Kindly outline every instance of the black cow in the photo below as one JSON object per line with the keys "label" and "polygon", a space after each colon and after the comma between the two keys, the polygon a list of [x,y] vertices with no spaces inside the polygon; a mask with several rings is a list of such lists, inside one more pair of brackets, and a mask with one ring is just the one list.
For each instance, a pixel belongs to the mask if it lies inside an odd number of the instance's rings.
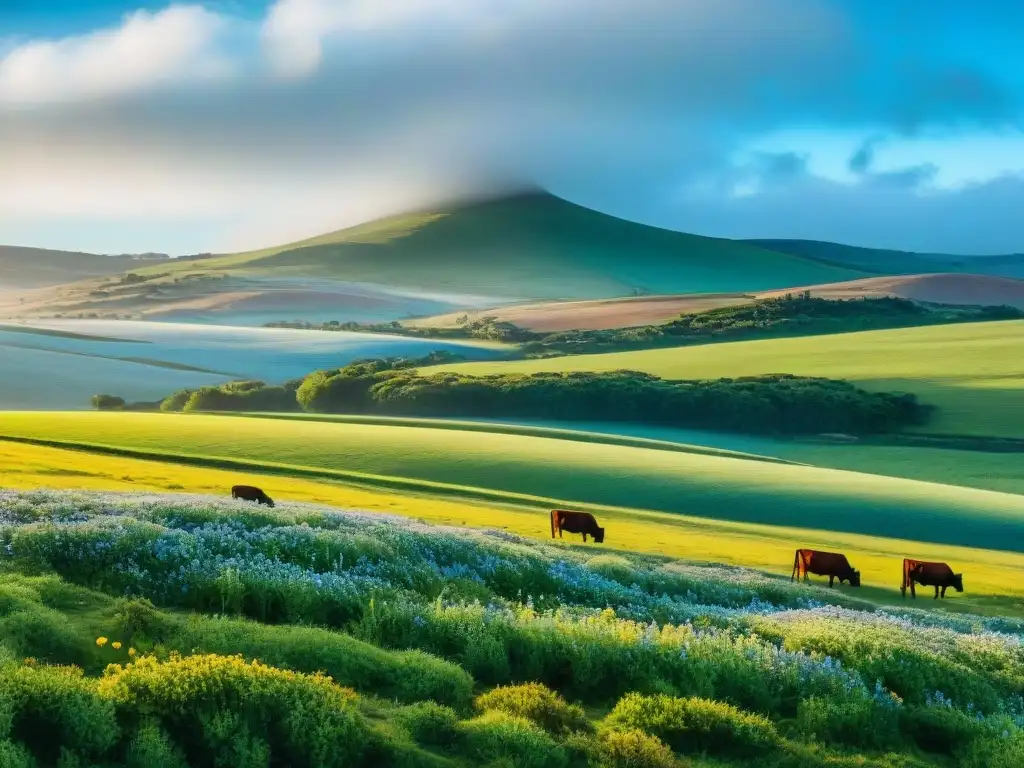
{"label": "black cow", "polygon": [[557,531],[559,538],[562,538],[562,530],[572,533],[581,533],[586,543],[588,534],[592,535],[596,543],[604,543],[605,528],[599,527],[594,516],[590,513],[562,510],[551,510],[550,516],[552,539]]}
{"label": "black cow", "polygon": [[232,486],[231,493],[233,499],[241,499],[249,501],[254,501],[260,504],[264,504],[270,507],[274,507],[275,503],[263,490],[255,486],[241,485]]}
{"label": "black cow", "polygon": [[840,584],[848,580],[852,587],[861,587],[860,572],[851,566],[845,555],[838,553],[832,553],[806,549],[797,549],[795,555],[793,573],[790,580],[802,578],[807,582],[809,573],[829,577],[829,588],[833,587],[835,579],[839,578]]}
{"label": "black cow", "polygon": [[948,587],[952,587],[958,592],[963,592],[963,574],[956,574],[948,564],[941,562],[928,562],[904,559],[901,587],[901,592],[904,600],[908,586],[910,590],[912,598],[916,599],[915,583],[924,586],[933,586],[935,590],[935,599],[939,598],[941,589],[941,597],[944,598]]}

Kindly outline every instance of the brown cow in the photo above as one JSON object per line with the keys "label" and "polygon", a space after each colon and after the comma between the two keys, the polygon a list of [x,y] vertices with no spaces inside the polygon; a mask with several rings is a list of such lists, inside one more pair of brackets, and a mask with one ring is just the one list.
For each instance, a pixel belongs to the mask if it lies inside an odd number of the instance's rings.
{"label": "brown cow", "polygon": [[270,507],[274,507],[275,503],[263,490],[255,486],[241,485],[232,486],[231,493],[233,499],[241,499],[249,501],[254,501],[260,504],[264,504]]}
{"label": "brown cow", "polygon": [[861,587],[860,572],[851,566],[845,555],[838,553],[832,553],[806,549],[797,549],[795,555],[793,573],[790,581],[801,577],[807,582],[809,573],[829,577],[829,587],[832,588],[837,577],[841,583],[848,581],[852,587]]}
{"label": "brown cow", "polygon": [[588,534],[592,535],[596,543],[604,543],[605,528],[598,526],[595,517],[589,513],[563,510],[551,510],[550,516],[552,539],[557,531],[559,538],[562,538],[562,530],[572,533],[582,533],[584,542],[586,542]]}
{"label": "brown cow", "polygon": [[901,592],[904,600],[909,586],[912,598],[916,599],[915,583],[924,586],[933,586],[935,590],[935,599],[939,598],[941,589],[941,597],[944,598],[947,588],[951,586],[958,592],[963,592],[963,574],[956,574],[949,565],[943,562],[929,562],[904,559],[901,586]]}

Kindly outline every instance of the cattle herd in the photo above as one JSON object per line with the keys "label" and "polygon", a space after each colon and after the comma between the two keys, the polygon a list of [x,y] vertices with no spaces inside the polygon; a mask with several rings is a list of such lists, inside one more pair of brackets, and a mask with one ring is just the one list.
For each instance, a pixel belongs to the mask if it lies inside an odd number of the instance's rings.
{"label": "cattle herd", "polygon": [[[807,582],[809,574],[828,577],[830,589],[837,579],[854,587],[861,587],[860,571],[852,567],[844,554],[807,549],[797,549],[795,555],[791,581],[801,578]],[[908,587],[912,597],[916,599],[915,585],[930,586],[935,588],[935,598],[945,598],[947,588],[952,587],[957,592],[963,592],[963,574],[954,573],[951,567],[945,563],[904,559],[900,590],[905,599]],[[591,513],[556,509],[550,511],[551,536],[562,538],[563,531],[581,534],[585,543],[589,534],[596,543],[605,543],[605,528],[598,525],[595,517]],[[231,488],[232,498],[250,501],[275,507],[273,500],[260,488],[247,485],[236,485]]]}

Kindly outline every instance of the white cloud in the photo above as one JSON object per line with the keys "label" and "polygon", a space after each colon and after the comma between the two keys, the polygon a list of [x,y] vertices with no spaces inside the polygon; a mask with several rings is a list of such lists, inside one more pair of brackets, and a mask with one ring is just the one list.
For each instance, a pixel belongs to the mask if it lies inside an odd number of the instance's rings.
{"label": "white cloud", "polygon": [[167,84],[221,78],[231,73],[234,67],[229,56],[218,48],[229,25],[228,19],[194,5],[171,7],[157,14],[139,11],[127,16],[120,27],[53,41],[33,41],[14,47],[0,58],[0,106],[32,106],[97,99],[129,94]]}

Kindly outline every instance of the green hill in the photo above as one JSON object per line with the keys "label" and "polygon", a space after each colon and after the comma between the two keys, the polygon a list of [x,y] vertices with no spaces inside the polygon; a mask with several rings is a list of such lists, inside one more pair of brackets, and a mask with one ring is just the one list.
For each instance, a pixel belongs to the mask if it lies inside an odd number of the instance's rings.
{"label": "green hill", "polygon": [[42,288],[97,277],[122,273],[145,261],[135,260],[128,256],[108,256],[86,253],[0,245],[0,290]]}
{"label": "green hill", "polygon": [[989,256],[969,256],[949,254],[918,253],[897,250],[868,248],[823,241],[775,239],[751,239],[740,241],[746,244],[832,265],[880,274],[912,274],[956,272],[1015,278],[1024,278],[1024,254],[1012,254]]}
{"label": "green hill", "polygon": [[[450,207],[390,217],[293,244],[251,252],[183,262],[172,266],[173,271],[242,273],[248,276],[304,276],[379,284],[399,288],[484,295],[512,299],[543,298],[594,298],[642,293],[699,293],[755,290],[862,277],[859,271],[834,267],[732,241],[691,235],[634,223],[581,207],[544,192],[530,192],[495,199],[477,200]],[[165,264],[149,272],[166,271]]]}
{"label": "green hill", "polygon": [[924,429],[930,433],[1024,438],[1024,320],[863,332],[821,336],[722,343],[690,347],[506,362],[471,363],[430,368],[431,373],[450,370],[473,375],[514,372],[639,370],[672,379],[715,378],[780,373],[849,380],[868,390],[912,392],[939,409]]}

